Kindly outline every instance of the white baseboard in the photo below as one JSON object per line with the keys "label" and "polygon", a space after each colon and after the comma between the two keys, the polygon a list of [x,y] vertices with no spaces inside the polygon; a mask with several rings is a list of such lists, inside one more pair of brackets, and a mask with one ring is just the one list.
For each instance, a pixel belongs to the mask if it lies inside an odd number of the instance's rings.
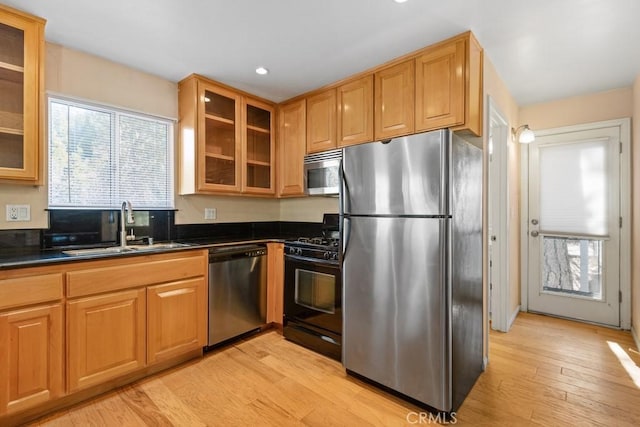
{"label": "white baseboard", "polygon": [[514,322],[517,316],[520,311],[521,306],[519,304],[511,315],[507,326],[507,331],[510,329]]}
{"label": "white baseboard", "polygon": [[631,329],[631,333],[636,345],[636,347],[640,352],[640,340],[637,334],[637,332],[632,325]]}
{"label": "white baseboard", "polygon": [[489,361],[488,362],[488,357],[483,357],[482,367],[482,371],[486,371],[486,369],[488,365]]}

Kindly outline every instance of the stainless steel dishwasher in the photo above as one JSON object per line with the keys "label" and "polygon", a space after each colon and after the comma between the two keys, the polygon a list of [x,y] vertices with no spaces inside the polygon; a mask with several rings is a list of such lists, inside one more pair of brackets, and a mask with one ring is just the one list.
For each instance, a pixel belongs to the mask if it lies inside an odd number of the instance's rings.
{"label": "stainless steel dishwasher", "polygon": [[266,323],[267,251],[265,245],[244,245],[212,248],[209,252],[209,294],[208,317],[208,346],[215,345],[227,340],[258,329]]}

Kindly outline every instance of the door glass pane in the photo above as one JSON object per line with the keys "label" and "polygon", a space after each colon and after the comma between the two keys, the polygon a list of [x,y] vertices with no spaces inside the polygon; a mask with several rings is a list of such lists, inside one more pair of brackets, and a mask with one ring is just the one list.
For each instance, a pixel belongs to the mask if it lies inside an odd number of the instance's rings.
{"label": "door glass pane", "polygon": [[582,235],[583,234],[605,236],[609,233],[607,222],[608,182],[608,138],[539,147],[540,175],[540,229],[549,232],[559,232]]}
{"label": "door glass pane", "polygon": [[598,300],[603,300],[603,240],[566,238],[543,236],[542,291],[585,297]]}
{"label": "door glass pane", "polygon": [[321,312],[333,314],[335,311],[335,276],[333,275],[300,269],[296,269],[295,290],[295,303]]}

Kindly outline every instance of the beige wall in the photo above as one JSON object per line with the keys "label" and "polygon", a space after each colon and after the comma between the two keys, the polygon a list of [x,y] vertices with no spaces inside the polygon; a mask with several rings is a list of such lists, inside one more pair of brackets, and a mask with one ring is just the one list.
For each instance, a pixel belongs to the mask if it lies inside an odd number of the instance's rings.
{"label": "beige wall", "polygon": [[[202,223],[260,221],[278,221],[280,218],[280,201],[276,199],[269,199],[233,196],[214,196],[196,195],[184,196],[176,195],[176,224]],[[215,221],[204,220],[204,208],[215,208],[217,217]]]}
{"label": "beige wall", "polygon": [[638,262],[640,255],[640,147],[640,75],[638,75],[633,86],[633,103],[632,136],[632,189],[633,199],[632,203],[633,217],[632,231],[633,235],[632,240],[632,308],[631,312],[632,320],[632,327],[637,338],[640,338],[640,262]]}
{"label": "beige wall", "polygon": [[[46,49],[46,88],[48,92],[97,102],[174,119],[178,118],[177,84],[92,55],[47,42]],[[298,221],[318,221],[322,219],[322,212],[337,211],[337,205],[323,198],[280,200],[264,198],[201,196],[179,196],[176,192],[175,205],[177,210],[176,222],[180,224],[214,222],[259,221],[287,220]],[[0,184],[0,209],[3,213],[5,204],[31,204],[31,221],[6,223],[4,214],[0,214],[0,229],[19,228],[48,228],[46,211],[47,203],[47,187]],[[204,221],[204,208],[217,208],[217,217],[215,221]]]}
{"label": "beige wall", "polygon": [[620,118],[631,117],[633,112],[633,98],[632,87],[601,92],[522,107],[519,113],[519,121],[523,124],[529,124],[533,131],[594,122]]}
{"label": "beige wall", "polygon": [[[45,85],[47,92],[80,98],[171,118],[177,118],[177,85],[173,83],[88,54],[69,49],[59,45],[46,43]],[[4,215],[0,215],[0,229],[17,228],[48,228],[47,214],[45,210],[47,206],[47,186],[41,187],[0,184],[0,208],[9,203],[31,204],[31,221],[6,223]],[[46,165],[46,151],[44,161]]]}
{"label": "beige wall", "polygon": [[322,222],[323,213],[338,213],[339,206],[337,197],[309,197],[303,198],[282,199],[280,203],[280,219],[283,221],[301,221]]}

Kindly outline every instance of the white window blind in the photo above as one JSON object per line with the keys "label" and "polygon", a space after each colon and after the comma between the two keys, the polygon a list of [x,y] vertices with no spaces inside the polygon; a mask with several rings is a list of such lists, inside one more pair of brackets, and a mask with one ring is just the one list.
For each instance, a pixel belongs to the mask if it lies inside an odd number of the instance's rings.
{"label": "white window blind", "polygon": [[119,208],[123,200],[129,200],[135,208],[158,209],[173,208],[173,122],[169,120],[50,96],[49,101],[49,208]]}
{"label": "white window blind", "polygon": [[540,147],[540,227],[545,233],[557,232],[606,237],[609,233],[607,212],[609,192],[608,183],[608,138],[574,143]]}

